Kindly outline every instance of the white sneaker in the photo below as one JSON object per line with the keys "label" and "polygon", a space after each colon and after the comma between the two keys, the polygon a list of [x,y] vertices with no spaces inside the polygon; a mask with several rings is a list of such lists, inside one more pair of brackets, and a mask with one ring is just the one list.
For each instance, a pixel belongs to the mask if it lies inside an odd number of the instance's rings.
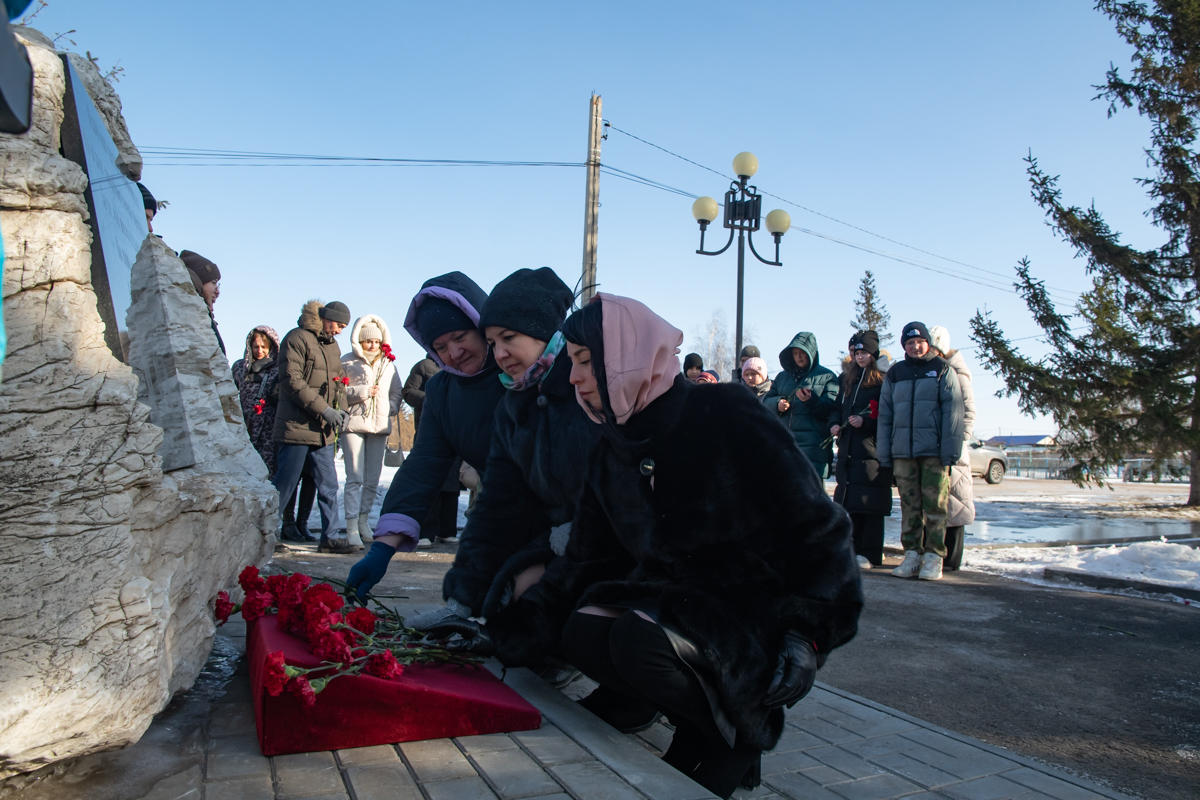
{"label": "white sneaker", "polygon": [[428,548],[432,546],[431,540],[427,538],[420,538],[417,544],[418,549]]}
{"label": "white sneaker", "polygon": [[943,575],[943,558],[934,553],[925,553],[922,558],[918,579],[923,580],[940,580]]}
{"label": "white sneaker", "polygon": [[898,566],[892,570],[892,575],[901,578],[913,578],[917,573],[921,559],[921,555],[916,551],[906,551],[903,562]]}
{"label": "white sneaker", "polygon": [[461,539],[457,536],[450,537],[436,536],[436,543],[443,543],[447,544],[458,543]]}
{"label": "white sneaker", "polygon": [[856,560],[859,567],[864,570],[868,570],[872,568],[872,564],[866,557],[861,555],[857,555]]}

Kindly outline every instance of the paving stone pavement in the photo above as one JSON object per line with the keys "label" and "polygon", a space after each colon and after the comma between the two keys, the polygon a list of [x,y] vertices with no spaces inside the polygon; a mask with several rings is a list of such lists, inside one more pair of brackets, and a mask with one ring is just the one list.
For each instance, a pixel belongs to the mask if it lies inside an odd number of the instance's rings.
{"label": "paving stone pavement", "polygon": [[[544,714],[540,730],[265,758],[258,749],[245,664],[216,703],[209,725],[205,758],[200,776],[188,771],[163,782],[142,800],[478,800],[537,798],[545,800],[695,800],[711,797],[703,788],[659,760],[673,733],[663,721],[637,736],[620,734],[573,703],[595,685],[585,678],[575,682],[564,692],[557,691],[526,670],[508,670],[505,681]],[[789,713],[784,734],[776,749],[762,758],[763,785],[734,794],[740,800],[778,798],[813,800],[884,800],[891,798],[970,800],[1124,800],[1128,797],[1024,758],[948,731],[821,683]],[[244,625],[234,622],[222,629],[244,652]]]}

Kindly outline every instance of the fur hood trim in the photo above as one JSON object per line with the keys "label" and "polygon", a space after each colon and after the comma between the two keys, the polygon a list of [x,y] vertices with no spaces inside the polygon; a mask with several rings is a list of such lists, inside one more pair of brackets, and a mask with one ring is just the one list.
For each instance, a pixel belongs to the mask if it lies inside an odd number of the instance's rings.
{"label": "fur hood trim", "polygon": [[314,299],[305,303],[297,322],[297,326],[316,335],[321,333],[323,329],[321,320],[319,315],[319,311],[322,306],[321,301]]}
{"label": "fur hood trim", "polygon": [[[366,363],[371,363],[361,345],[359,339],[361,327],[367,323],[373,323],[380,329],[382,336],[382,344],[391,346],[392,342],[389,329],[385,322],[379,316],[372,314],[367,314],[354,321],[351,337],[351,345],[354,355]],[[383,357],[381,352],[378,357]]]}

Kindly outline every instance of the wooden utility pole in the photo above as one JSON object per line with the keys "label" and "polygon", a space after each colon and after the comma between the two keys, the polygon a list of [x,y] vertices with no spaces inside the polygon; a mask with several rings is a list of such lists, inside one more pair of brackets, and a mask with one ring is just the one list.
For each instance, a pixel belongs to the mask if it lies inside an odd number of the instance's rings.
{"label": "wooden utility pole", "polygon": [[590,113],[586,167],[585,219],[582,276],[582,303],[586,304],[594,296],[596,289],[596,279],[600,163],[602,132],[601,96],[593,94],[590,101]]}

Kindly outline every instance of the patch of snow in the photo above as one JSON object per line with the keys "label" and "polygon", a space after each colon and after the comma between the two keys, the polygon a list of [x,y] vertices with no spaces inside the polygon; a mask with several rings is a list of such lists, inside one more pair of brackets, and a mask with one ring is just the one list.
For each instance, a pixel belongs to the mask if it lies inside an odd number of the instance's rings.
{"label": "patch of snow", "polygon": [[[1013,548],[969,549],[964,552],[963,568],[1045,585],[1056,585],[1042,579],[1046,567],[1066,568],[1119,579],[1154,582],[1161,585],[1200,590],[1200,549],[1162,541],[1089,548],[1072,546],[1051,548]],[[1149,596],[1139,592],[1128,592],[1140,596]]]}

